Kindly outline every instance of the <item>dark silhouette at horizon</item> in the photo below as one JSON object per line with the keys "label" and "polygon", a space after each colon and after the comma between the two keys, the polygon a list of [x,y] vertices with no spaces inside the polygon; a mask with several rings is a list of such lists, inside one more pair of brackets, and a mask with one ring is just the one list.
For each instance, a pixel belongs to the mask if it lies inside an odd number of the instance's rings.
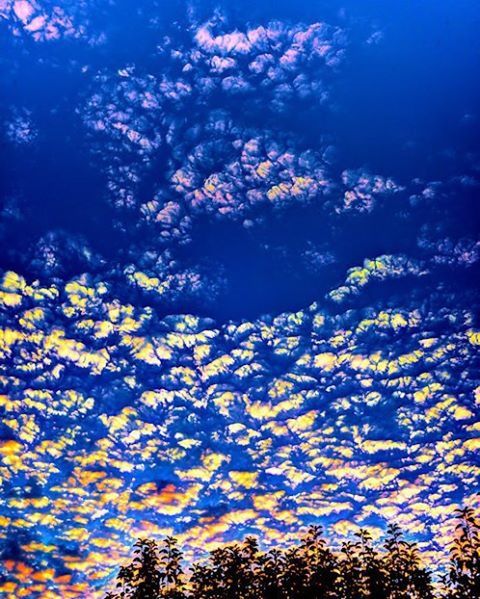
{"label": "dark silhouette at horizon", "polygon": [[473,509],[467,507],[456,512],[457,523],[450,555],[450,564],[439,585],[433,584],[433,573],[423,564],[418,544],[405,540],[405,534],[397,523],[389,524],[383,545],[376,545],[368,531],[364,529],[355,534],[356,541],[346,541],[336,550],[329,544],[320,526],[311,526],[296,545],[262,551],[256,538],[252,536],[212,551],[207,559],[184,568],[182,553],[175,538],[168,537],[159,543],[151,539],[139,539],[134,546],[134,555],[131,563],[120,568],[116,582],[116,590],[107,593],[104,599],[435,599],[478,599],[480,595],[480,522]]}

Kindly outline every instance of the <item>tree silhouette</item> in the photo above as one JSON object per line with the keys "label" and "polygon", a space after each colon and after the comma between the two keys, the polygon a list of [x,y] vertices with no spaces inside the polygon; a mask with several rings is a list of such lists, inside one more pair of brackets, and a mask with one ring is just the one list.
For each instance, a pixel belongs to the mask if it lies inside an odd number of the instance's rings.
{"label": "tree silhouette", "polygon": [[313,599],[326,599],[334,596],[335,584],[338,577],[338,562],[332,551],[328,548],[325,540],[322,535],[322,528],[317,526],[312,526],[302,540],[300,548],[304,552],[304,556],[306,568],[306,594]]}
{"label": "tree silhouette", "polygon": [[165,599],[184,599],[185,595],[184,590],[185,584],[182,566],[183,555],[177,546],[177,540],[171,537],[167,537],[158,551],[159,559],[159,569],[160,591],[160,596]]}
{"label": "tree silhouette", "polygon": [[385,556],[385,564],[388,575],[387,580],[388,595],[389,599],[430,599],[433,595],[430,577],[427,571],[421,567],[419,555],[417,546],[413,543],[408,543],[403,539],[403,535],[398,525],[394,524],[388,527],[388,535],[385,544],[387,552]]}
{"label": "tree silhouette", "polygon": [[154,540],[140,539],[134,544],[134,557],[130,564],[121,568],[117,577],[117,590],[107,594],[105,599],[183,599],[187,596],[183,592],[184,586],[183,575],[181,563],[183,554],[177,549],[177,540],[167,536],[160,547]]}
{"label": "tree silhouette", "polygon": [[361,573],[362,585],[359,597],[365,597],[371,599],[388,599],[388,573],[385,566],[384,561],[373,546],[371,534],[362,528],[357,535],[359,541],[358,545],[359,557],[361,565]]}
{"label": "tree silhouette", "polygon": [[277,549],[272,550],[259,556],[259,568],[260,572],[259,583],[259,596],[265,599],[282,599],[286,596],[282,583],[282,573],[285,567],[284,561],[285,557],[283,552]]}
{"label": "tree silhouette", "polygon": [[155,541],[147,539],[139,539],[134,546],[134,556],[132,562],[128,565],[120,568],[117,578],[117,591],[107,594],[106,599],[159,599],[160,580],[158,547]]}
{"label": "tree silhouette", "polygon": [[337,592],[342,599],[360,599],[368,596],[365,591],[365,584],[363,578],[362,563],[360,551],[360,543],[343,542],[340,554],[339,573],[339,578]]}
{"label": "tree silhouette", "polygon": [[[174,538],[168,537],[160,543],[147,539],[140,539],[135,543],[132,563],[121,568],[118,574],[116,590],[107,594],[105,599],[431,599],[435,596],[430,573],[421,563],[420,551],[415,543],[408,542],[399,526],[394,523],[388,527],[384,546],[375,546],[368,531],[361,529],[354,539],[343,543],[339,550],[333,551],[325,539],[321,527],[311,526],[296,544],[284,549],[274,548],[265,552],[260,549],[256,538],[248,537],[242,542],[232,543],[212,551],[206,560],[192,564],[186,574],[182,568],[183,556]],[[450,568],[444,580],[446,589],[442,599],[480,599],[480,524],[471,507],[457,512],[456,536],[451,553]]]}
{"label": "tree silhouette", "polygon": [[283,568],[280,574],[280,585],[283,592],[281,596],[283,598],[284,595],[293,599],[305,596],[307,584],[307,564],[302,550],[298,547],[293,547],[286,551],[283,562]]}
{"label": "tree silhouette", "polygon": [[458,523],[456,527],[456,536],[451,552],[450,569],[447,578],[447,582],[449,589],[447,596],[450,599],[468,599],[480,597],[480,523],[472,508],[467,507],[456,512]]}
{"label": "tree silhouette", "polygon": [[211,553],[208,563],[204,566],[194,567],[192,575],[193,596],[203,599],[257,599],[258,595],[257,589],[260,577],[260,565],[257,539],[248,536],[242,544],[237,543],[216,550]]}

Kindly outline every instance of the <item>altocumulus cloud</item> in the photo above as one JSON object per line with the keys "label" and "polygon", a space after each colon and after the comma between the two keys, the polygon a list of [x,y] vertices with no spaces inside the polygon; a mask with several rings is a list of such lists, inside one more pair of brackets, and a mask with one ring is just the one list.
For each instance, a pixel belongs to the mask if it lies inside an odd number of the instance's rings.
{"label": "altocumulus cloud", "polygon": [[[53,72],[75,74],[85,83],[71,105],[87,155],[103,178],[104,188],[88,209],[106,204],[121,243],[110,256],[103,254],[92,234],[73,233],[59,226],[37,233],[30,246],[6,248],[17,269],[4,268],[1,275],[0,476],[4,500],[0,507],[0,535],[3,551],[1,591],[10,597],[96,597],[137,536],[177,535],[191,556],[247,533],[257,533],[265,544],[292,540],[305,525],[322,520],[344,535],[349,522],[382,536],[385,519],[395,520],[419,536],[424,554],[432,564],[443,559],[438,543],[449,537],[448,521],[456,506],[465,502],[477,505],[480,389],[478,301],[474,283],[480,253],[476,232],[458,216],[469,209],[478,181],[474,163],[444,181],[402,180],[368,165],[340,163],[331,131],[315,140],[288,116],[295,111],[312,120],[335,109],[335,83],[349,52],[349,36],[337,24],[272,21],[232,25],[220,11],[202,22],[188,14],[170,27],[158,22],[155,1],[135,15],[153,41],[144,61],[104,61],[111,34],[108,9],[95,2],[64,3],[3,0],[0,13],[7,25],[10,45]],[[228,291],[230,280],[221,256],[193,255],[194,240],[217,229],[241,230],[255,247],[265,247],[266,230],[278,231],[292,216],[304,218],[297,250],[315,289],[315,300],[298,308],[231,320],[208,317]],[[27,152],[47,136],[34,104],[8,109],[1,134],[8,150]],[[2,212],[29,232],[29,204],[35,201],[19,187],[2,200]],[[389,246],[380,252],[375,243],[379,222],[384,223]],[[79,59],[62,62],[54,52],[65,43]],[[275,237],[277,253],[290,256],[289,239]],[[11,71],[22,74],[23,67],[12,59]]]}

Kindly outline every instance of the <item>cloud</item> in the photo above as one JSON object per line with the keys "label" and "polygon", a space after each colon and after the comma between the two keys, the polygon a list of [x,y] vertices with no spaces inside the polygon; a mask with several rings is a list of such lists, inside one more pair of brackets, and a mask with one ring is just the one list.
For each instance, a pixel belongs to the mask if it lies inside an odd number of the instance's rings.
{"label": "cloud", "polygon": [[32,121],[31,111],[26,109],[22,110],[15,108],[12,115],[7,121],[5,125],[5,132],[7,140],[16,145],[25,145],[33,143],[38,135],[38,131],[37,129]]}
{"label": "cloud", "polygon": [[[172,172],[171,181],[175,192],[181,195],[189,210],[194,215],[200,213],[212,214],[215,218],[236,219],[253,218],[260,212],[263,219],[266,210],[308,205],[315,203],[321,205],[324,201],[321,197],[329,194],[333,185],[321,154],[309,151],[300,152],[286,140],[276,140],[274,134],[267,131],[242,131],[235,128],[226,135],[211,138],[215,133],[210,123],[201,136],[208,141],[201,141],[190,150],[183,160],[184,164]],[[213,114],[212,121],[222,115]]]}
{"label": "cloud", "polygon": [[[0,470],[4,504],[0,509],[0,534],[7,577],[0,590],[14,597],[32,590],[46,596],[91,596],[122,561],[136,536],[175,534],[188,547],[188,557],[254,530],[266,543],[293,538],[302,527],[320,519],[343,533],[351,520],[379,535],[385,518],[395,518],[418,533],[432,561],[441,557],[432,540],[456,505],[469,500],[478,486],[476,410],[479,402],[477,298],[470,285],[456,285],[457,277],[474,275],[479,253],[475,233],[461,222],[477,179],[469,171],[444,181],[401,181],[372,167],[344,164],[327,134],[316,137],[318,112],[335,103],[332,85],[348,44],[344,32],[332,25],[273,22],[249,26],[230,25],[220,13],[202,24],[191,21],[161,32],[146,8],[142,22],[156,41],[147,61],[107,63],[103,59],[68,64],[84,81],[83,98],[72,105],[86,133],[89,155],[107,183],[105,193],[87,206],[95,211],[106,200],[121,242],[109,258],[101,254],[97,240],[65,229],[43,231],[5,254],[16,268],[2,270],[0,336]],[[214,234],[213,223],[226,236],[225,253],[243,252],[229,232],[241,230],[251,245],[286,259],[274,264],[285,278],[298,267],[306,269],[316,302],[254,317],[221,322],[206,317],[230,296],[242,307],[251,293],[250,282],[233,285],[221,248],[213,257],[198,240]],[[0,3],[0,12],[26,52],[39,57],[22,39],[26,35],[38,42],[75,38],[83,50],[106,36],[85,19],[92,3],[57,5],[22,1]],[[34,108],[12,110],[5,129],[11,145],[29,152],[45,132]],[[16,222],[28,215],[28,200],[18,191],[7,198],[1,211]],[[288,122],[291,115],[304,117],[304,126]],[[447,268],[452,277],[436,278]]]}
{"label": "cloud", "polygon": [[[1,376],[9,392],[0,400],[4,415],[0,452],[7,493],[3,517],[9,530],[29,536],[22,549],[29,564],[48,554],[41,541],[47,533],[53,548],[74,542],[82,553],[82,560],[56,556],[73,575],[72,582],[98,576],[98,556],[107,557],[100,540],[107,535],[114,551],[106,561],[113,566],[137,534],[178,534],[193,551],[201,537],[207,544],[240,532],[256,518],[259,493],[278,498],[265,506],[257,531],[268,538],[280,531],[298,529],[316,514],[336,520],[339,512],[347,520],[356,512],[357,522],[368,521],[372,504],[379,516],[390,517],[393,510],[416,515],[416,503],[447,507],[456,501],[451,489],[468,484],[476,469],[469,456],[475,442],[474,391],[480,384],[467,365],[476,355],[470,309],[459,305],[439,312],[420,304],[385,310],[348,311],[333,317],[315,307],[260,320],[219,326],[194,316],[159,317],[149,308],[122,303],[113,295],[108,282],[86,277],[46,288],[10,272],[3,277],[2,300],[6,317],[0,335],[3,363],[11,366]],[[225,515],[214,517],[210,529],[201,526],[212,506],[229,505]],[[54,574],[38,588],[62,589]],[[15,569],[11,575],[19,590],[27,579]],[[340,505],[321,512],[333,496]],[[412,471],[418,482],[409,488]]]}
{"label": "cloud", "polygon": [[[220,17],[212,22],[190,28],[190,45],[176,45],[173,36],[159,41],[160,58],[163,62],[162,73],[146,73],[130,65],[114,73],[102,72],[93,79],[95,90],[80,113],[91,133],[99,159],[105,164],[113,205],[140,220],[143,215],[168,231],[162,231],[162,238],[170,239],[172,234],[182,236],[191,224],[190,210],[197,211],[203,203],[208,213],[239,218],[248,211],[246,206],[267,200],[276,203],[289,198],[301,200],[319,193],[331,184],[323,171],[322,157],[300,151],[298,158],[290,155],[289,141],[278,140],[268,131],[241,130],[231,125],[231,117],[215,110],[217,94],[233,95],[249,109],[260,97],[265,104],[263,109],[275,113],[283,110],[293,102],[310,99],[316,103],[327,101],[328,73],[339,65],[346,41],[340,30],[322,23],[290,26],[277,22],[240,32],[236,30],[224,32],[227,25]],[[171,154],[172,181],[175,193],[162,193],[140,207],[137,198],[142,181],[160,156]],[[237,169],[244,169],[247,187],[236,205],[231,196],[237,192]],[[211,169],[222,151],[233,158],[231,162],[225,162],[225,172],[207,171],[209,158]],[[185,128],[184,111],[193,112],[195,127]],[[186,149],[184,140],[193,136],[197,144]],[[187,193],[186,206],[177,196]],[[206,113],[208,121],[201,129]],[[199,139],[202,130],[205,139]]]}
{"label": "cloud", "polygon": [[419,277],[426,275],[428,271],[422,263],[416,259],[411,259],[404,255],[385,255],[372,259],[365,259],[363,267],[354,267],[349,270],[344,285],[329,292],[328,297],[335,302],[341,302],[348,298],[359,294],[361,290],[373,281],[382,281],[403,278],[410,276]]}
{"label": "cloud", "polygon": [[78,2],[56,3],[51,0],[1,0],[0,5],[0,15],[5,22],[12,35],[19,38],[25,37],[30,38],[37,43],[46,43],[70,39],[74,40],[81,39],[85,41],[90,45],[96,45],[104,41],[103,36],[95,33],[90,21],[93,11],[98,11],[99,7],[95,1],[82,0]]}
{"label": "cloud", "polygon": [[404,190],[390,178],[386,178],[378,175],[373,176],[366,172],[358,170],[345,170],[342,174],[342,181],[346,189],[343,198],[343,202],[337,209],[338,212],[351,210],[361,212],[371,212],[374,208],[376,201]]}

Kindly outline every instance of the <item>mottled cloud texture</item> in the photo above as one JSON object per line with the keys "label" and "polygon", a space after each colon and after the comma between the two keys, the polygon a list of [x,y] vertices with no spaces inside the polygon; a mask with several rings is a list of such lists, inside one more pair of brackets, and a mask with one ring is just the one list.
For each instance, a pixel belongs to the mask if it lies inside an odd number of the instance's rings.
{"label": "mottled cloud texture", "polygon": [[[446,546],[453,509],[464,503],[478,505],[480,426],[477,416],[480,402],[478,298],[474,284],[480,253],[477,231],[462,219],[479,187],[476,159],[469,155],[462,171],[434,181],[383,174],[366,165],[345,163],[330,130],[313,141],[291,114],[317,122],[336,109],[335,86],[349,53],[349,34],[336,24],[274,21],[232,25],[218,10],[205,22],[190,16],[168,25],[155,18],[156,4],[136,17],[153,40],[142,60],[107,59],[110,37],[109,8],[97,2],[0,1],[0,15],[6,28],[7,45],[18,53],[7,65],[17,77],[29,77],[21,58],[83,82],[68,111],[81,136],[85,156],[101,180],[99,196],[84,198],[92,214],[109,215],[94,231],[73,232],[55,223],[26,235],[16,246],[8,231],[27,231],[36,209],[28,186],[12,186],[2,198],[0,233],[7,263],[1,274],[0,517],[0,592],[7,597],[97,597],[138,536],[177,535],[191,557],[244,534],[256,533],[264,544],[292,541],[303,526],[321,521],[341,536],[362,526],[381,538],[386,519],[395,520],[417,537],[428,563],[439,564],[444,557],[432,538]],[[310,278],[311,300],[300,307],[237,318],[216,318],[215,310],[231,293],[232,276],[221,255],[197,250],[223,230],[233,231],[234,252],[242,254],[244,236],[259,255],[296,256]],[[2,140],[19,161],[50,139],[44,116],[31,105],[10,107],[2,116]],[[305,219],[294,240],[282,239],[281,231],[293,218]],[[114,247],[109,254],[100,242],[109,229]],[[49,119],[65,110],[61,95]],[[59,64],[55,57],[68,48],[68,58]]]}

